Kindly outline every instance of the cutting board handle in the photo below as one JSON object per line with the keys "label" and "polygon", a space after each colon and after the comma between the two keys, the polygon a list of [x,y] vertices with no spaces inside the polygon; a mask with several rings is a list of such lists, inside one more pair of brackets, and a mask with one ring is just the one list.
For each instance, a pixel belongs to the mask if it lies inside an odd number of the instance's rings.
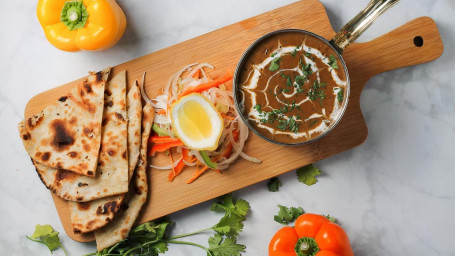
{"label": "cutting board handle", "polygon": [[434,20],[428,17],[420,17],[409,22],[390,32],[371,41],[354,45],[357,47],[348,48],[356,57],[355,67],[350,67],[356,69],[356,72],[361,71],[366,78],[369,78],[380,73],[408,66],[429,62],[441,56],[443,52],[443,44]]}

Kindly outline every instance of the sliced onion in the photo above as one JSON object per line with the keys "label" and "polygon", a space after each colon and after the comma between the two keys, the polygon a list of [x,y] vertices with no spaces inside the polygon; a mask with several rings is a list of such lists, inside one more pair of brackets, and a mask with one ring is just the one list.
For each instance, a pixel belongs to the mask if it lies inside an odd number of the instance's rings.
{"label": "sliced onion", "polygon": [[176,167],[178,163],[179,162],[184,158],[182,157],[181,157],[177,160],[173,162],[175,163],[170,165],[164,166],[162,166],[148,165],[152,168],[160,170],[170,170]]}
{"label": "sliced onion", "polygon": [[145,92],[144,88],[145,78],[146,72],[144,72],[142,80],[142,83],[140,85],[140,89],[141,95],[145,102],[151,102],[150,97],[149,99]]}

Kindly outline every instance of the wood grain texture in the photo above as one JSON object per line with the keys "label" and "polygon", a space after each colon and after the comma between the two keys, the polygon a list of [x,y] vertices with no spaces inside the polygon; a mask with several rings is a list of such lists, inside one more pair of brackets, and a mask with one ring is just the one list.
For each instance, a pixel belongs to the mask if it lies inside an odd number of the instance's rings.
{"label": "wood grain texture", "polygon": [[[351,93],[347,110],[342,119],[335,129],[321,140],[309,145],[289,147],[275,145],[265,141],[251,133],[244,151],[263,160],[262,164],[256,164],[240,159],[221,175],[214,172],[208,172],[191,185],[184,182],[192,176],[192,170],[185,171],[171,183],[167,181],[168,172],[151,169],[148,171],[150,190],[149,198],[136,225],[174,212],[250,185],[276,176],[349,149],[361,144],[367,138],[368,130],[360,108],[360,96],[365,83],[376,74],[390,70],[426,62],[436,59],[442,54],[443,46],[436,24],[430,17],[420,17],[370,42],[352,44],[343,55],[348,67],[351,80]],[[141,81],[143,73],[147,72],[145,85],[148,96],[156,96],[172,74],[185,65],[196,62],[209,62],[217,68],[210,73],[215,76],[221,75],[225,69],[234,70],[238,61],[248,46],[261,36],[278,29],[293,28],[308,30],[329,39],[335,35],[323,6],[318,0],[306,0],[294,3],[251,18],[181,43],[113,67],[113,75],[122,70],[127,69],[128,85],[135,80]],[[25,111],[26,117],[40,111],[49,103],[68,91],[78,81],[74,81],[38,95],[29,101]],[[93,234],[80,235],[72,232],[69,210],[65,201],[53,196],[54,201],[66,233],[74,240],[83,242],[93,240]],[[421,36],[424,41],[423,47],[416,47],[413,42],[415,36]],[[152,163],[159,165],[168,164],[166,159],[152,158]]]}

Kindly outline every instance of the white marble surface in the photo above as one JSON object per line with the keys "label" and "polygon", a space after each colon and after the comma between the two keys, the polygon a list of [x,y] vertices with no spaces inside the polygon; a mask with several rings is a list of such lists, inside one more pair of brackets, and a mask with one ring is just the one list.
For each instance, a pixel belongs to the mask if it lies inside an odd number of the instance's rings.
{"label": "white marble surface", "polygon": [[[419,16],[429,16],[436,20],[445,45],[444,55],[434,62],[389,72],[378,76],[368,82],[361,97],[361,105],[369,130],[369,137],[361,146],[316,163],[324,173],[315,186],[308,187],[298,182],[294,172],[279,176],[284,185],[277,193],[268,192],[265,182],[237,191],[234,195],[249,200],[252,209],[239,240],[248,247],[245,255],[267,255],[268,242],[280,225],[272,220],[278,209],[276,205],[301,206],[308,212],[327,213],[336,216],[349,235],[355,255],[455,255],[453,232],[455,228],[455,174],[453,166],[455,134],[455,86],[452,80],[455,63],[455,2],[451,0],[403,0],[398,5],[383,15],[358,41],[368,41]],[[129,22],[126,33],[117,46],[103,52],[66,53],[56,50],[46,41],[35,15],[35,1],[18,0],[12,1],[0,0],[2,14],[0,18],[0,132],[2,139],[0,146],[1,175],[0,180],[0,251],[2,255],[51,255],[45,246],[28,241],[25,237],[33,232],[36,223],[50,224],[59,231],[64,244],[71,256],[95,251],[94,243],[83,244],[75,242],[65,235],[50,195],[38,178],[21,143],[15,125],[22,119],[26,102],[36,94],[85,75],[88,70],[98,70],[108,65],[115,65],[269,10],[285,5],[293,1],[247,0],[209,0],[187,1],[181,0],[155,1],[119,0],[125,11]],[[210,201],[171,215],[176,224],[175,233],[194,231],[216,222],[220,216],[209,211]],[[323,0],[334,28],[338,29],[367,4],[367,0]],[[166,255],[205,255],[201,249],[178,245],[171,246]],[[188,239],[206,245],[208,236],[200,235]],[[53,255],[64,255],[60,249]]]}

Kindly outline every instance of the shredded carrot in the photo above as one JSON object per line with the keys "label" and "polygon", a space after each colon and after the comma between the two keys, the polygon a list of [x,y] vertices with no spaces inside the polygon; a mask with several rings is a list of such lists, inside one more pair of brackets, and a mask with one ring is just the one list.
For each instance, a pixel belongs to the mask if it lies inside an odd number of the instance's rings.
{"label": "shredded carrot", "polygon": [[183,160],[184,160],[189,163],[195,162],[196,161],[196,157],[194,156],[189,156],[189,150],[186,148],[182,148],[182,150]]}
{"label": "shredded carrot", "polygon": [[156,143],[156,144],[160,144],[174,142],[181,141],[177,138],[173,138],[168,136],[152,136],[149,138],[149,142]]}
{"label": "shredded carrot", "polygon": [[172,172],[170,172],[175,174],[174,163],[172,155],[172,153],[173,152],[169,151],[169,155],[171,160]]}
{"label": "shredded carrot", "polygon": [[166,110],[162,109],[158,110],[157,114],[166,114]]}
{"label": "shredded carrot", "polygon": [[214,171],[220,174],[222,174],[221,170],[215,169],[213,169]]}
{"label": "shredded carrot", "polygon": [[201,92],[209,89],[213,87],[216,87],[224,83],[225,83],[233,78],[233,74],[232,71],[227,71],[224,76],[213,81],[195,86],[193,87],[189,87],[184,90],[180,93],[181,94],[177,97],[180,98],[186,95],[197,92]]}
{"label": "shredded carrot", "polygon": [[[225,158],[229,158],[232,152],[233,147],[232,143],[229,143],[226,147],[223,153],[222,154]],[[233,130],[232,134],[233,136],[234,141],[237,141],[239,136],[239,132],[237,130]]]}
{"label": "shredded carrot", "polygon": [[197,79],[199,79],[200,71],[200,69],[199,69],[193,74],[192,78]]}
{"label": "shredded carrot", "polygon": [[173,148],[171,147],[183,146],[183,142],[179,141],[174,141],[166,143],[161,144],[157,144],[153,145],[149,152],[150,157],[151,156],[154,156],[156,152],[163,152],[167,150]]}
{"label": "shredded carrot", "polygon": [[172,182],[176,176],[178,176],[182,171],[185,166],[185,164],[182,158],[177,164],[175,168],[175,170],[173,167],[173,171],[169,173],[168,180],[170,182]]}
{"label": "shredded carrot", "polygon": [[193,182],[200,176],[208,169],[208,166],[204,166],[202,169],[198,169],[189,180],[186,181],[187,184],[189,184]]}
{"label": "shredded carrot", "polygon": [[221,112],[221,116],[224,118],[232,120],[235,120],[235,117],[228,116],[222,113]]}

